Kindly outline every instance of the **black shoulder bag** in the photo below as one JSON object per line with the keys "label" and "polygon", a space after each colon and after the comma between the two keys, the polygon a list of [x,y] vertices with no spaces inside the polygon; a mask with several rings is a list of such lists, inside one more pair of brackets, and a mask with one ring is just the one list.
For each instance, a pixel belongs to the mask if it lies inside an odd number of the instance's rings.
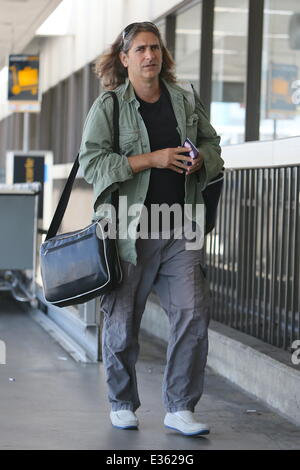
{"label": "black shoulder bag", "polygon": [[217,176],[211,180],[202,192],[203,197],[206,209],[205,226],[205,236],[209,233],[214,229],[216,221],[217,215],[217,211],[220,198],[222,192],[224,177],[224,167],[221,172]]}
{"label": "black shoulder bag", "polygon": [[[65,186],[45,239],[40,248],[40,261],[45,300],[58,307],[80,304],[111,291],[122,281],[122,273],[117,244],[117,229],[113,232],[108,220],[104,219],[99,220],[80,230],[56,235],[67,207],[73,185],[79,166],[79,154],[78,154]],[[114,152],[119,153],[119,104],[115,93],[111,92],[114,102],[113,122],[114,126]],[[118,201],[119,193],[117,189],[112,194],[111,202],[115,209],[118,222]],[[109,229],[104,231],[104,227]],[[109,235],[113,233],[113,238]]]}

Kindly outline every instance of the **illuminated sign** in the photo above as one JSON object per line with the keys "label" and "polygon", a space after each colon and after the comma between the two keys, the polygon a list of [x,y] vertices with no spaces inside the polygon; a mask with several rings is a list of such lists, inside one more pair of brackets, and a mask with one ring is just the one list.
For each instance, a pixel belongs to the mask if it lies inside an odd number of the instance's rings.
{"label": "illuminated sign", "polygon": [[293,101],[293,84],[298,76],[298,67],[295,65],[271,63],[269,71],[268,95],[267,118],[272,119],[295,119],[297,109],[296,105]]}
{"label": "illuminated sign", "polygon": [[8,98],[11,110],[18,112],[36,112],[40,110],[39,101],[39,56],[35,55],[18,55],[14,54],[9,56],[9,75]]}
{"label": "illuminated sign", "polygon": [[43,219],[43,207],[45,171],[45,155],[20,155],[16,154],[14,156],[13,179],[13,183],[24,183],[41,182],[41,195],[39,199],[38,217]]}

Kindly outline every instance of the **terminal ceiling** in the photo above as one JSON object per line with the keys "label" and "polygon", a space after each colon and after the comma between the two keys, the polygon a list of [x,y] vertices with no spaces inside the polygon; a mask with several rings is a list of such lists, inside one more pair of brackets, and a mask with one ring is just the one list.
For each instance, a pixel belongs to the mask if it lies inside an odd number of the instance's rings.
{"label": "terminal ceiling", "polygon": [[0,69],[7,64],[7,59],[9,54],[21,54],[28,43],[32,40],[38,27],[44,22],[55,9],[62,0],[0,0]]}

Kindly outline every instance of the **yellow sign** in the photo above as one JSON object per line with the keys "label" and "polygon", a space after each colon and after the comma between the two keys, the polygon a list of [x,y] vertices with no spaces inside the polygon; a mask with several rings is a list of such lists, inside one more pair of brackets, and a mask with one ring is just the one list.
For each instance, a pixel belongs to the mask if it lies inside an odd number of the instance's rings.
{"label": "yellow sign", "polygon": [[15,65],[10,67],[13,77],[13,85],[11,89],[13,95],[19,95],[23,91],[30,91],[32,95],[36,95],[38,88],[38,70],[30,67],[26,67],[22,70],[17,70]]}
{"label": "yellow sign", "polygon": [[11,104],[14,111],[29,112],[33,112],[40,108],[36,106],[39,102],[39,57],[35,55],[14,55],[9,55],[9,82],[8,99]]}
{"label": "yellow sign", "polygon": [[25,167],[25,178],[26,182],[34,182],[34,159],[32,158],[27,158],[24,165]]}
{"label": "yellow sign", "polygon": [[297,78],[298,74],[298,67],[294,65],[270,63],[269,73],[268,88],[267,115],[268,119],[294,119],[296,114],[296,106],[292,99],[293,93],[292,85]]}

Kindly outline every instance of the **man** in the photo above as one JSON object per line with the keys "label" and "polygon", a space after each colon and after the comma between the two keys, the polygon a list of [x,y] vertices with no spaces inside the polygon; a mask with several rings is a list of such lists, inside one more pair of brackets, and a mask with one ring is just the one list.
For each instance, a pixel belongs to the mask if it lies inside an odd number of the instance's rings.
{"label": "man", "polygon": [[[164,421],[165,426],[187,435],[209,434],[209,427],[197,421],[194,415],[194,409],[203,392],[203,383],[208,347],[207,329],[209,321],[210,292],[201,264],[203,260],[203,237],[198,240],[198,249],[187,249],[187,237],[175,237],[179,219],[170,219],[170,236],[166,239],[162,235],[164,220],[160,219],[154,231],[151,226],[153,215],[150,210],[156,205],[165,204],[182,208],[192,207],[189,218],[203,236],[204,228],[195,209],[203,204],[202,191],[210,180],[220,172],[224,163],[220,156],[219,138],[210,124],[198,96],[192,89],[188,91],[179,86],[172,71],[174,63],[163,43],[159,31],[153,23],[132,23],[120,34],[107,53],[102,56],[97,66],[97,71],[105,87],[116,92],[120,108],[120,154],[113,153],[113,101],[110,93],[104,92],[95,101],[85,122],[79,160],[86,180],[94,185],[94,219],[101,217],[112,192],[118,188],[120,199],[126,197],[128,211],[119,209],[120,226],[127,227],[119,235],[118,244],[123,270],[123,282],[117,289],[102,297],[102,309],[104,313],[103,340],[103,361],[105,366],[111,410],[110,416],[113,426],[124,429],[137,428],[139,423],[135,412],[140,405],[135,368],[139,350],[138,337],[141,319],[149,293],[154,288],[170,321],[170,337],[167,354],[167,362],[163,382],[163,400],[167,412]],[[146,211],[149,237],[138,237],[143,221],[143,213],[134,218],[130,208],[141,203]],[[191,150],[182,146],[187,136],[199,150],[198,158],[193,159],[185,153]],[[183,209],[182,225],[186,217]]]}

